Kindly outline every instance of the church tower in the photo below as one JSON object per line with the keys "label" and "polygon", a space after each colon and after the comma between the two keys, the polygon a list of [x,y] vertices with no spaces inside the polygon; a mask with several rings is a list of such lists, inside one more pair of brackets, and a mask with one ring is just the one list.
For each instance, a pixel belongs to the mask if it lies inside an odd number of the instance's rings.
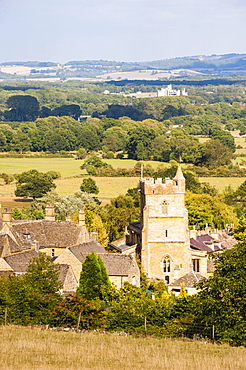
{"label": "church tower", "polygon": [[161,178],[155,179],[140,179],[141,203],[140,242],[140,251],[141,263],[144,271],[150,279],[159,279],[164,280],[169,284],[174,280],[182,276],[191,270],[191,253],[189,241],[188,218],[188,213],[185,207],[185,180],[181,168],[179,167],[175,176],[172,180],[167,177],[163,183]]}

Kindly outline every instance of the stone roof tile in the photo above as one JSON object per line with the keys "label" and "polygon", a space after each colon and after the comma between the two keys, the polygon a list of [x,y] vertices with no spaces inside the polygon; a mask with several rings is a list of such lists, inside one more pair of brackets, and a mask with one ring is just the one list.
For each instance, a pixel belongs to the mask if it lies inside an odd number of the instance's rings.
{"label": "stone roof tile", "polygon": [[185,287],[190,288],[188,287],[192,287],[202,279],[205,278],[205,277],[200,274],[193,271],[190,271],[190,272],[184,275],[178,279],[172,282],[169,286],[174,287],[178,286],[179,287],[183,283]]}

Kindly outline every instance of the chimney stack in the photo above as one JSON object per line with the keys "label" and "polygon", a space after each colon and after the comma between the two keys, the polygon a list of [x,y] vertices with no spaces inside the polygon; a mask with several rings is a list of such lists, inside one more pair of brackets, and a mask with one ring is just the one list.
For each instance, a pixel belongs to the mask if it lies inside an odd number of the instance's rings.
{"label": "chimney stack", "polygon": [[12,214],[11,209],[7,208],[4,208],[2,215],[2,221],[4,224],[11,225],[12,221]]}
{"label": "chimney stack", "polygon": [[49,203],[46,205],[45,212],[45,219],[51,221],[55,221],[55,212],[53,203]]}
{"label": "chimney stack", "polygon": [[79,226],[85,226],[85,215],[84,208],[81,208],[79,212]]}

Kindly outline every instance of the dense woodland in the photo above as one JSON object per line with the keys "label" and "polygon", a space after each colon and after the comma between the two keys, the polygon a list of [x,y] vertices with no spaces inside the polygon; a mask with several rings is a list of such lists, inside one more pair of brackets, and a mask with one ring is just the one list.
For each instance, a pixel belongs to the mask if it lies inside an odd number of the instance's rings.
{"label": "dense woodland", "polygon": [[[101,85],[75,82],[53,86],[49,84],[38,85],[28,89],[24,86],[3,86],[0,90],[0,151],[5,152],[13,151],[19,153],[28,152],[47,152],[54,153],[62,151],[75,151],[83,147],[86,151],[101,151],[109,156],[116,155],[141,160],[152,159],[167,162],[173,159],[178,161],[211,168],[230,164],[235,150],[235,142],[228,130],[240,130],[241,135],[245,134],[246,130],[245,86],[238,84],[234,86],[208,86],[204,87],[190,86],[189,97],[171,97],[136,99],[118,93],[122,90],[126,93],[134,90],[132,84],[121,87],[111,85],[112,94],[105,94],[101,93],[105,87]],[[212,139],[203,143],[199,142],[200,136]]]}

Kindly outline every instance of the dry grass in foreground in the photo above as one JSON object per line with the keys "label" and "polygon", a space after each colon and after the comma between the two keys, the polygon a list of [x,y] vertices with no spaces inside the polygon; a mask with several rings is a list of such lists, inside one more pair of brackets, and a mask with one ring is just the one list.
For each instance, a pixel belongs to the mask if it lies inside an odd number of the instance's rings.
{"label": "dry grass in foreground", "polygon": [[211,370],[241,370],[245,369],[246,357],[246,348],[233,348],[226,345],[214,345],[203,342],[192,342],[181,340],[146,338],[136,338],[129,336],[119,336],[115,334],[105,334],[93,333],[79,334],[72,332],[59,332],[21,327],[0,327],[0,336],[1,340],[0,353],[0,369],[29,370],[77,369],[120,370],[124,369],[173,370]]}

